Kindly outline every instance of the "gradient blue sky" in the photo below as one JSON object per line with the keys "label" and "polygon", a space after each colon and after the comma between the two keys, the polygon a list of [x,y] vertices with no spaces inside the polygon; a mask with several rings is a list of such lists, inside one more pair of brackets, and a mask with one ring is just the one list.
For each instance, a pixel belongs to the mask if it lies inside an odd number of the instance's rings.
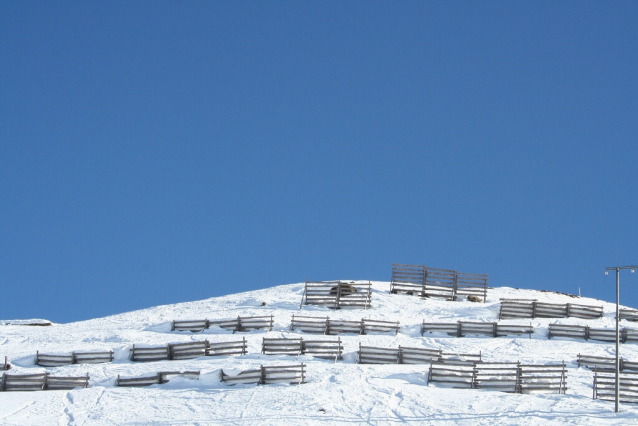
{"label": "gradient blue sky", "polygon": [[[52,2],[0,2],[0,319],[37,318],[68,322],[148,307],[309,280],[350,279],[390,280],[392,263],[412,263],[490,275],[490,285],[554,290],[614,300],[614,277],[604,277],[604,267],[638,263],[638,1],[483,2],[206,2],[164,1]],[[622,275],[622,302],[638,308],[638,273]]]}

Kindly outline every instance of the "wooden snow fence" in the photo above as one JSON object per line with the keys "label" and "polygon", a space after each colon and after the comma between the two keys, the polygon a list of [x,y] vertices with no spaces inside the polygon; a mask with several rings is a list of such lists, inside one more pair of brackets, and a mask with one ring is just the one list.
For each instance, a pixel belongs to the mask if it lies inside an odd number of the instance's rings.
{"label": "wooden snow fence", "polygon": [[9,370],[11,368],[11,364],[9,364],[7,355],[6,357],[5,355],[4,362],[5,363],[0,364],[0,370],[3,371]]}
{"label": "wooden snow fence", "polygon": [[136,362],[149,362],[165,360],[180,360],[191,359],[206,356],[218,356],[243,355],[247,353],[247,343],[245,337],[240,341],[211,343],[207,340],[193,342],[166,344],[168,345],[148,347],[133,345],[130,352],[130,360]]}
{"label": "wooden snow fence", "polygon": [[179,377],[184,377],[190,379],[199,379],[200,371],[169,371],[165,372],[159,372],[151,376],[131,377],[122,377],[118,375],[114,386],[123,387],[143,387],[158,384],[164,384],[169,382],[172,378]]}
{"label": "wooden snow fence", "polygon": [[[599,399],[607,401],[615,401],[615,392],[616,388],[615,381],[615,372],[601,371],[595,370],[593,385],[593,399]],[[624,372],[619,374],[619,401],[625,403],[638,403],[638,372]]]}
{"label": "wooden snow fence", "polygon": [[44,373],[23,375],[12,375],[4,373],[2,377],[0,388],[1,391],[28,391],[51,390],[70,390],[78,388],[84,388],[88,387],[89,375],[76,377],[70,377],[52,376],[48,373]]}
{"label": "wooden snow fence", "polygon": [[619,308],[619,318],[620,320],[625,319],[629,321],[638,322],[638,310],[630,309],[625,309],[621,308],[620,310]]}
{"label": "wooden snow fence", "polygon": [[317,358],[332,359],[336,360],[342,359],[343,347],[340,338],[336,340],[305,340],[301,338],[263,338],[262,343],[262,353],[268,355],[288,355],[292,356],[305,355],[309,355]]}
{"label": "wooden snow fence", "polygon": [[463,337],[471,335],[497,337],[528,334],[530,338],[533,331],[532,325],[520,325],[502,324],[495,322],[469,322],[459,321],[455,323],[422,323],[421,332],[422,336],[426,333],[445,333],[452,336],[459,337]]}
{"label": "wooden snow fence", "polygon": [[256,369],[243,371],[236,375],[232,376],[225,373],[221,369],[221,381],[229,385],[244,384],[252,384],[263,385],[279,383],[300,384],[306,383],[305,378],[305,364],[297,365],[275,366],[261,366]]}
{"label": "wooden snow fence", "polygon": [[340,309],[346,307],[368,309],[371,305],[371,283],[360,283],[341,281],[306,282],[300,308],[304,305],[319,305],[334,309]]}
{"label": "wooden snow fence", "polygon": [[357,359],[357,363],[364,364],[424,364],[439,360],[442,356],[442,351],[437,349],[404,347],[400,346],[397,348],[384,348],[368,346],[364,346],[359,342],[359,349]]}
{"label": "wooden snow fence", "polygon": [[430,368],[428,376],[428,383],[434,383],[455,388],[467,388],[484,389],[514,393],[555,393],[564,394],[566,390],[566,364],[550,365],[525,365],[518,363],[480,363],[453,365],[440,362],[432,362]]}
{"label": "wooden snow fence", "polygon": [[[594,356],[578,354],[577,359],[578,367],[583,366],[592,370],[595,370],[603,372],[611,371],[615,371],[616,365],[615,357],[606,357]],[[622,358],[619,358],[619,367],[620,371],[633,371],[638,372],[638,362],[633,362],[627,361]]]}
{"label": "wooden snow fence", "polygon": [[390,293],[404,293],[423,297],[442,298],[446,300],[457,300],[461,297],[473,297],[485,302],[487,294],[488,275],[479,274],[461,273],[455,270],[438,269],[420,265],[393,264]]}
{"label": "wooden snow fence", "polygon": [[38,351],[36,352],[34,364],[45,367],[54,367],[73,364],[95,364],[112,362],[114,358],[112,349],[108,351],[84,352],[73,352],[70,354],[42,354]]}
{"label": "wooden snow fence", "polygon": [[423,296],[423,292],[425,285],[425,266],[417,265],[393,264],[392,267],[392,273],[390,293],[394,294],[401,293],[405,293],[409,295],[416,295]]}
{"label": "wooden snow fence", "polygon": [[[592,328],[588,326],[560,324],[549,324],[548,339],[555,337],[569,338],[587,340],[593,340],[605,342],[616,342],[616,332],[615,328]],[[619,330],[620,343],[638,343],[638,330],[623,328]]]}
{"label": "wooden snow fence", "polygon": [[399,322],[384,321],[369,319],[363,319],[359,321],[336,320],[332,320],[328,317],[317,317],[299,316],[293,314],[291,322],[290,331],[299,330],[308,333],[312,333],[328,335],[334,335],[346,333],[360,334],[363,335],[373,333],[392,333],[397,334],[400,326]]}
{"label": "wooden snow fence", "polygon": [[584,319],[596,319],[603,317],[603,307],[568,303],[564,304],[559,304],[540,302],[534,299],[501,299],[499,314],[499,319],[524,318],[563,318],[572,317]]}
{"label": "wooden snow fence", "polygon": [[171,322],[171,331],[181,331],[200,332],[213,326],[216,326],[226,330],[231,330],[233,333],[250,331],[260,329],[272,330],[274,322],[273,315],[267,316],[243,317],[239,316],[235,319],[215,320],[175,320]]}
{"label": "wooden snow fence", "polygon": [[359,342],[359,350],[357,354],[357,363],[364,364],[426,364],[436,362],[447,365],[462,365],[471,366],[482,361],[482,354],[463,354],[443,353],[440,349],[410,347],[386,348],[368,346],[364,346]]}

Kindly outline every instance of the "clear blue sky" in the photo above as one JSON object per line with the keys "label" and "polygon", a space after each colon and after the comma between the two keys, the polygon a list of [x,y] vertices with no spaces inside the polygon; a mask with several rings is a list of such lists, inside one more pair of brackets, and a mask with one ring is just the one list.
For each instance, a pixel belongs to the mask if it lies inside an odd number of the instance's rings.
{"label": "clear blue sky", "polygon": [[[0,319],[44,317],[55,322],[68,322],[148,307],[309,280],[350,279],[390,280],[392,263],[410,263],[489,274],[491,285],[555,290],[614,300],[614,277],[604,277],[604,267],[638,263],[638,1],[483,2],[203,2],[52,2],[4,1],[0,7]],[[638,273],[621,277],[623,302],[638,308]]]}

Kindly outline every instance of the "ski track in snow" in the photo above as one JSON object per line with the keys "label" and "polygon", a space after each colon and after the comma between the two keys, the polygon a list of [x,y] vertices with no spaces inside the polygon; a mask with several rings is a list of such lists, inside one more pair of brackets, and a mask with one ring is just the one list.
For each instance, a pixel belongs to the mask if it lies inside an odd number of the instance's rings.
{"label": "ski track in snow", "polygon": [[[613,413],[613,402],[592,400],[593,371],[577,367],[576,354],[614,356],[614,344],[589,341],[546,339],[547,326],[552,322],[614,328],[615,305],[587,298],[573,298],[559,294],[509,288],[489,289],[487,303],[452,302],[389,294],[389,283],[373,282],[372,309],[344,309],[336,311],[321,307],[299,307],[304,284],[294,284],[192,302],[161,306],[87,321],[41,327],[0,325],[0,357],[8,356],[13,367],[7,374],[29,374],[47,371],[56,376],[78,376],[90,373],[90,388],[67,391],[21,392],[0,392],[0,425],[288,425],[292,424],[317,425],[339,424],[354,425],[428,424],[435,425],[613,425],[638,424],[638,406],[622,404],[620,414]],[[567,362],[567,395],[542,394],[524,395],[472,389],[453,389],[427,384],[428,365],[355,365],[359,341],[365,345],[393,348],[401,346],[437,348],[450,353],[483,353],[483,361],[538,363]],[[499,338],[456,338],[443,335],[420,335],[420,322],[497,321],[499,298],[525,298],[554,303],[573,303],[604,306],[605,316],[597,320],[569,318],[503,321],[509,323],[532,324],[537,330],[531,337]],[[336,339],[337,336],[322,336],[288,331],[292,314],[350,320],[366,318],[401,322],[399,334],[340,335],[344,348],[344,360],[337,363],[305,356],[269,356],[261,354],[261,337],[292,337]],[[211,357],[188,360],[133,363],[127,359],[132,344],[155,346],[208,339],[212,342],[235,341],[243,337],[248,340],[248,355],[236,357]],[[297,386],[283,385],[256,386],[246,385],[228,386],[219,381],[220,370],[235,372],[264,365],[300,364],[307,364],[307,384]],[[190,319],[221,319],[274,314],[275,329],[268,332],[261,330],[236,334],[217,328],[197,333],[170,332],[170,321]],[[33,364],[36,350],[48,354],[98,350],[114,350],[115,359],[113,363],[44,368]],[[166,384],[142,388],[114,388],[115,376],[131,377],[177,370],[201,370],[200,380],[177,378]],[[638,344],[623,344],[620,356],[638,362]],[[623,321],[622,326],[634,328],[631,323]]]}

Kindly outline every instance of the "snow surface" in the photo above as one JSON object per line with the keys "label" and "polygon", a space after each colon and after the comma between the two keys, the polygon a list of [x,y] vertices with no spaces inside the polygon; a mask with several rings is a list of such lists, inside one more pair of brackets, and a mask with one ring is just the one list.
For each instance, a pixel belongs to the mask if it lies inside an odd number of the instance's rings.
{"label": "snow surface", "polygon": [[[90,375],[90,388],[68,391],[0,392],[0,425],[246,425],[407,424],[462,425],[536,425],[559,424],[583,425],[638,424],[638,406],[623,403],[619,414],[613,413],[614,403],[592,399],[593,372],[576,365],[577,354],[614,357],[614,344],[546,338],[548,324],[553,322],[588,325],[598,328],[615,326],[615,305],[587,298],[574,298],[556,293],[508,288],[489,289],[487,303],[424,300],[414,296],[389,294],[389,282],[372,282],[372,308],[333,310],[321,307],[300,307],[304,284],[293,284],[199,301],[162,306],[86,321],[42,327],[28,327],[5,324],[17,321],[0,321],[0,353],[0,357],[8,356],[13,367],[8,374],[27,374],[47,371],[56,376]],[[564,361],[568,364],[567,394],[511,394],[485,390],[446,388],[427,383],[428,365],[356,365],[356,352],[360,341],[364,345],[395,348],[401,346],[436,348],[449,353],[483,353],[483,361],[538,363],[553,363]],[[604,306],[605,316],[597,321],[572,318],[502,321],[508,323],[532,324],[537,330],[532,337],[458,338],[443,335],[420,337],[420,322],[497,321],[499,298],[526,298],[555,303],[573,303]],[[273,356],[260,354],[262,337],[312,337],[316,335],[288,331],[292,314],[355,320],[366,318],[401,322],[398,335],[340,335],[344,348],[344,360],[336,363],[307,356]],[[248,354],[243,356],[204,357],[191,360],[134,363],[127,359],[133,343],[150,346],[207,339],[212,342],[241,340],[242,335],[248,339]],[[239,371],[263,365],[286,365],[302,363],[307,365],[307,384],[296,386],[280,384],[264,386],[248,385],[228,386],[220,381],[220,371]],[[198,333],[169,331],[171,320],[200,319],[221,319],[274,314],[275,324],[273,331],[260,330],[236,334],[217,328]],[[36,351],[47,354],[113,349],[116,359],[112,363],[44,368],[33,364]],[[113,386],[117,375],[129,377],[177,370],[201,370],[200,380],[177,378],[166,384],[142,388],[123,388]],[[621,345],[621,357],[638,362],[638,344]],[[620,326],[636,328],[634,324],[623,321]]]}

